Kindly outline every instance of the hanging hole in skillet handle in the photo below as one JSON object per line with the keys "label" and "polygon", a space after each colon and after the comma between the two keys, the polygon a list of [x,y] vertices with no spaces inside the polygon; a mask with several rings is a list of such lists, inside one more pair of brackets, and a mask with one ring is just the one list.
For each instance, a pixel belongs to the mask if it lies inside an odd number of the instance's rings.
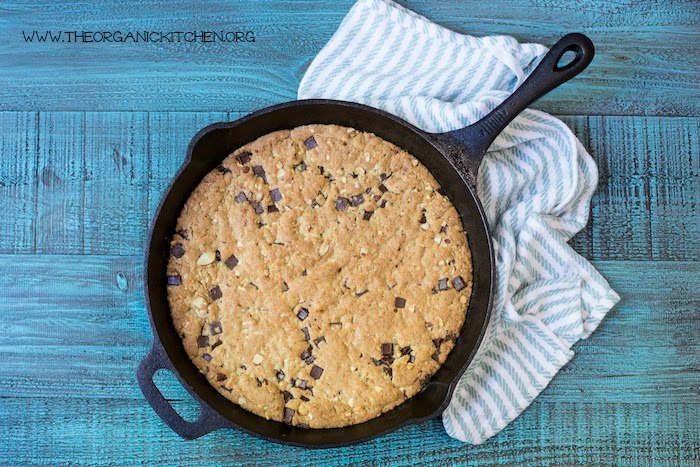
{"label": "hanging hole in skillet handle", "polygon": [[445,133],[450,139],[455,140],[466,148],[464,161],[469,171],[474,176],[485,153],[494,140],[513,119],[530,105],[553,89],[564,83],[580,73],[592,62],[595,52],[594,45],[588,37],[579,33],[571,33],[561,38],[548,52],[524,82],[504,101],[486,116],[477,122],[465,128]]}
{"label": "hanging hole in skillet handle", "polygon": [[162,347],[155,342],[148,354],[141,363],[137,371],[137,378],[139,386],[146,400],[167,426],[180,436],[186,439],[194,439],[226,426],[226,421],[217,413],[199,401],[199,415],[195,421],[187,421],[173,408],[155,384],[153,378],[155,373],[161,370],[173,371]]}

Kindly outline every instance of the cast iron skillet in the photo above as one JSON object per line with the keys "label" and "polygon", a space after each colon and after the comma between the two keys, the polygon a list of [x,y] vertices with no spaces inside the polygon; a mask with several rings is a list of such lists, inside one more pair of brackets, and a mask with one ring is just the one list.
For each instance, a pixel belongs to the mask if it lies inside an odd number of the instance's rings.
{"label": "cast iron skillet", "polygon": [[[507,99],[483,119],[466,128],[441,134],[429,134],[388,113],[359,104],[328,100],[312,100],[291,102],[263,109],[237,121],[211,125],[198,132],[189,145],[186,161],[166,192],[153,223],[147,250],[145,280],[150,321],[154,334],[153,347],[138,368],[137,379],[146,399],[163,421],[181,437],[193,439],[220,428],[235,428],[271,441],[307,447],[333,447],[369,440],[408,424],[417,423],[440,415],[449,402],[456,383],[471,361],[481,341],[489,320],[494,278],[494,259],[491,241],[483,209],[475,194],[475,176],[486,150],[508,123],[532,102],[584,70],[594,57],[594,44],[583,34],[569,34],[558,41],[524,83]],[[169,243],[175,229],[177,217],[189,196],[205,175],[237,148],[271,132],[313,123],[342,125],[373,133],[401,147],[417,158],[430,170],[460,214],[467,234],[473,262],[473,291],[462,331],[446,361],[420,393],[389,412],[362,424],[334,429],[308,429],[289,426],[254,415],[226,399],[213,388],[190,360],[172,323],[167,299],[166,268],[169,256]],[[153,374],[160,369],[171,370],[200,406],[199,418],[191,422],[184,420],[172,407],[153,383]],[[567,50],[576,55],[568,64],[559,66],[560,59]]]}

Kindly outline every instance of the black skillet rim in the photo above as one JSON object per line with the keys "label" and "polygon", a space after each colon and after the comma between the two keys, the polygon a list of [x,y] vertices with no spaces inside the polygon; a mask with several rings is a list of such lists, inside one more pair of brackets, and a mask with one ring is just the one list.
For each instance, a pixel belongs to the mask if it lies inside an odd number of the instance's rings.
{"label": "black skillet rim", "polygon": [[[149,227],[148,242],[145,249],[144,284],[149,322],[153,335],[153,346],[144,360],[152,354],[159,353],[166,361],[159,366],[172,372],[179,382],[200,405],[202,413],[206,411],[214,412],[223,420],[212,431],[222,428],[233,428],[259,438],[281,444],[315,449],[341,447],[365,442],[395,431],[403,427],[435,418],[441,414],[449,404],[458,381],[470,365],[482,342],[490,321],[493,298],[495,264],[493,248],[483,209],[473,187],[467,181],[462,171],[456,168],[454,163],[446,154],[444,140],[448,139],[448,147],[453,143],[450,138],[443,135],[427,133],[397,117],[381,110],[357,103],[326,99],[311,99],[286,102],[261,109],[234,121],[210,124],[197,132],[188,145],[186,157],[181,166],[164,191]],[[154,320],[151,305],[152,293],[149,281],[150,261],[154,230],[166,200],[175,183],[183,174],[192,160],[193,151],[199,141],[206,135],[216,130],[231,128],[273,112],[287,108],[328,104],[365,111],[393,121],[422,138],[438,152],[452,168],[473,198],[485,229],[488,246],[488,253],[484,252],[477,254],[489,254],[489,290],[481,291],[488,297],[483,321],[472,351],[460,366],[448,386],[442,403],[434,410],[428,414],[420,417],[408,418],[365,436],[357,437],[347,441],[311,444],[263,434],[240,425],[234,420],[215,409],[190,385],[177,368],[162,341]],[[376,421],[397,409],[392,410],[375,418]],[[414,396],[398,406],[413,400]],[[189,364],[196,369],[191,360]],[[230,404],[236,404],[224,398]],[[460,335],[465,331],[461,329]]]}

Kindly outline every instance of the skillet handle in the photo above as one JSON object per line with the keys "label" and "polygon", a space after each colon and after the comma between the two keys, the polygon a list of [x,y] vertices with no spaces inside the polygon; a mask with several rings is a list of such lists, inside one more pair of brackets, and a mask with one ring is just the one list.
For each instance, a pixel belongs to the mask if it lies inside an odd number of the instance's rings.
{"label": "skillet handle", "polygon": [[173,368],[160,343],[154,342],[153,346],[138,368],[137,373],[138,384],[146,400],[167,426],[180,436],[186,439],[194,439],[223,427],[227,426],[226,420],[193,395],[200,405],[200,414],[196,421],[190,422],[181,417],[164,397],[153,381],[153,375],[160,369],[165,369],[172,372]]}
{"label": "skillet handle", "polygon": [[[560,39],[543,58],[536,68],[522,84],[503,102],[481,120],[465,128],[446,133],[445,134],[467,147],[468,152],[477,168],[486,151],[495,139],[508,124],[528,106],[553,89],[569,80],[580,73],[591,63],[595,52],[594,45],[588,37],[579,33],[571,33]],[[563,55],[571,50],[575,55],[572,61],[562,66],[558,64]]]}

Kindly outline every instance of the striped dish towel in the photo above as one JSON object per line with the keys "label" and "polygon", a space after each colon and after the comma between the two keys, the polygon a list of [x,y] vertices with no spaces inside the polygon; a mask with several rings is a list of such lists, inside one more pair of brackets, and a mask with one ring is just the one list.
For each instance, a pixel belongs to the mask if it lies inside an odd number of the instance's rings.
{"label": "striped dish towel", "polygon": [[[443,415],[444,428],[451,437],[476,445],[493,436],[518,416],[573,356],[572,345],[591,334],[619,298],[603,277],[566,242],[587,223],[591,198],[599,178],[594,162],[576,137],[560,120],[542,112],[526,109],[492,144],[479,170],[477,186],[493,235],[497,273],[493,314],[487,333],[472,364],[459,382],[450,405]],[[483,117],[518,87],[548,49],[538,44],[521,44],[508,36],[470,37],[443,28],[389,0],[359,0],[352,8],[332,38],[313,61],[300,84],[298,98],[327,98],[358,102],[386,110],[427,131],[442,132],[464,127]]]}

